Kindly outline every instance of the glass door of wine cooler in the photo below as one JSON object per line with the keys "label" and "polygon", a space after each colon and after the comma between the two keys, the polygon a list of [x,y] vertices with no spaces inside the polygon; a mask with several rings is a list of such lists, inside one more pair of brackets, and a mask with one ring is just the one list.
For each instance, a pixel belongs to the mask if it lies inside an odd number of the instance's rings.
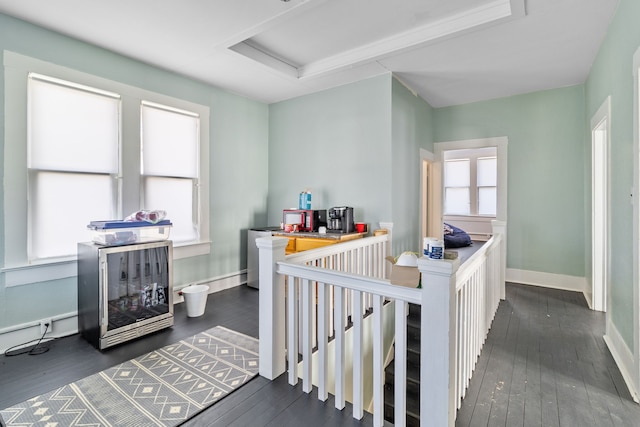
{"label": "glass door of wine cooler", "polygon": [[107,331],[114,330],[165,314],[170,313],[169,296],[168,246],[159,246],[127,251],[110,253],[106,254],[107,282],[107,312],[108,316]]}

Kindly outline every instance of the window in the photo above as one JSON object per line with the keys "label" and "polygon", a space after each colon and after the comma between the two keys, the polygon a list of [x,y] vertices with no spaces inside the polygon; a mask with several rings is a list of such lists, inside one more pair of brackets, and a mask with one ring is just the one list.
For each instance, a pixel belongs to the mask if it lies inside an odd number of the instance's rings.
{"label": "window", "polygon": [[90,221],[122,218],[138,209],[165,209],[174,226],[171,233],[176,259],[209,253],[209,107],[94,76],[14,53],[4,51],[5,101],[11,108],[5,108],[5,182],[10,183],[4,190],[5,273],[7,287],[36,281],[45,276],[50,280],[75,275],[76,242],[90,240],[86,226]]}
{"label": "window", "polygon": [[87,224],[93,218],[114,218],[117,210],[112,201],[116,199],[115,178],[118,172],[120,97],[115,94],[32,73],[28,80],[28,125],[27,136],[28,198],[30,202],[28,236],[29,260],[72,255],[76,250],[76,242],[86,240],[86,232],[79,224]]}
{"label": "window", "polygon": [[497,165],[496,148],[489,148],[462,150],[454,150],[445,152],[444,171],[444,215],[481,216],[495,217],[497,210]]}
{"label": "window", "polygon": [[166,210],[174,225],[172,232],[172,239],[177,242],[197,240],[198,236],[197,217],[197,199],[198,177],[199,115],[195,113],[143,101],[141,108],[142,158],[141,168],[143,179],[144,206],[152,209],[156,207]]}

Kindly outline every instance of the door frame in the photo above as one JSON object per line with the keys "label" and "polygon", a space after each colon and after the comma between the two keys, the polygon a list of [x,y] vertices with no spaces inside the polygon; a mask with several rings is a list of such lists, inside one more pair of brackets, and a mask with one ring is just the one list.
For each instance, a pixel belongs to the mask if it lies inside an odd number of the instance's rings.
{"label": "door frame", "polygon": [[441,186],[440,169],[439,163],[436,160],[434,153],[421,148],[420,153],[420,235],[419,242],[422,242],[424,237],[430,236],[439,237],[442,232]]}
{"label": "door frame", "polygon": [[591,245],[591,298],[590,305],[593,310],[607,312],[608,305],[609,281],[610,268],[609,264],[610,254],[610,243],[609,235],[610,225],[609,213],[610,179],[609,171],[610,159],[611,111],[611,100],[609,95],[605,100],[591,119],[591,181],[592,185],[591,192],[591,206],[592,210],[591,221],[592,240]]}

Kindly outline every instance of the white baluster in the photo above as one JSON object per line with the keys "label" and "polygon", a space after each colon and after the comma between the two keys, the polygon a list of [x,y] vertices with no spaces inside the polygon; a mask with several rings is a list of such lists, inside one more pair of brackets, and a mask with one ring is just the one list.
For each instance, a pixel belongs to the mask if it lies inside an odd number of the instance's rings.
{"label": "white baluster", "polygon": [[303,304],[301,313],[303,328],[302,326],[303,335],[302,333],[303,377],[303,383],[302,390],[306,393],[310,393],[313,387],[312,378],[312,318],[313,302],[311,294],[311,287],[309,280],[303,279],[301,284],[302,290],[302,295],[301,300]]}
{"label": "white baluster", "polygon": [[291,276],[288,279],[287,287],[288,339],[287,347],[289,367],[288,373],[289,385],[296,385],[298,381],[298,342],[298,327],[299,323],[298,300],[298,290],[297,279]]}
{"label": "white baluster", "polygon": [[406,302],[399,300],[395,300],[395,345],[394,368],[394,425],[397,427],[404,427],[406,424],[406,392],[407,340],[407,319]]}
{"label": "white baluster", "polygon": [[382,308],[383,296],[375,295],[373,299],[373,324],[372,328],[373,332],[373,400],[374,404],[373,423],[374,427],[384,426],[384,384],[383,377],[384,373],[383,344],[383,325]]}
{"label": "white baluster", "polygon": [[362,292],[358,291],[353,291],[353,305],[354,309],[352,317],[353,321],[353,328],[352,332],[353,338],[353,402],[353,417],[359,420],[363,418],[363,395],[364,391],[363,387],[364,379],[363,373],[364,369],[363,364],[363,323],[362,300]]}
{"label": "white baluster", "polygon": [[335,349],[335,407],[341,411],[345,406],[345,386],[344,382],[345,368],[345,352],[344,333],[345,329],[344,316],[344,289],[336,286],[334,289],[335,304],[334,309],[334,319],[335,329],[334,333]]}
{"label": "white baluster", "polygon": [[329,293],[329,286],[323,283],[318,283],[318,370],[318,399],[325,402],[328,398],[327,379],[329,366],[328,363],[328,323],[329,311],[328,307]]}

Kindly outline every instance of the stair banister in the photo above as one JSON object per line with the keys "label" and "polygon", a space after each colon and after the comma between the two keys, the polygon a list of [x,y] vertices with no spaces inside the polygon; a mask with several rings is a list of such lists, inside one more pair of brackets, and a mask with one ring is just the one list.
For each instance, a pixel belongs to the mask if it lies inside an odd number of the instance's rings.
{"label": "stair banister", "polygon": [[433,260],[423,257],[418,259],[418,267],[421,273],[422,295],[421,328],[421,366],[420,373],[421,397],[420,402],[421,426],[454,426],[456,409],[454,380],[456,363],[455,362],[456,319],[455,294],[456,289],[455,274],[460,264],[459,259],[449,260]]}

